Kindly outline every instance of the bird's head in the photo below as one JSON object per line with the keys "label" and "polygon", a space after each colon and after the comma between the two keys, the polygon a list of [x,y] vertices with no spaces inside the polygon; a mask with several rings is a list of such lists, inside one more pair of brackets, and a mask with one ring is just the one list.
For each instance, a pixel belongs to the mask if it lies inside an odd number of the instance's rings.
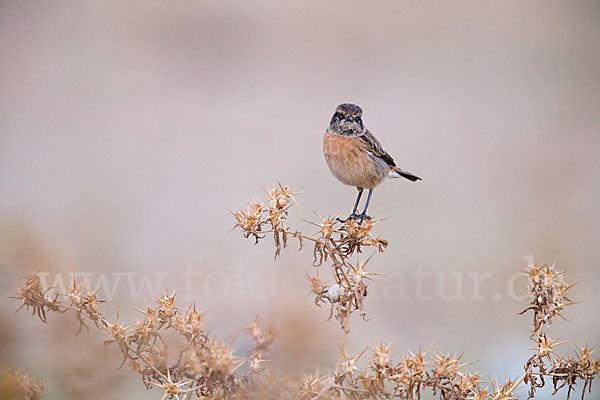
{"label": "bird's head", "polygon": [[348,103],[344,103],[337,106],[336,110],[330,122],[329,131],[340,135],[349,136],[357,136],[362,134],[365,130],[362,120],[362,109],[357,105]]}

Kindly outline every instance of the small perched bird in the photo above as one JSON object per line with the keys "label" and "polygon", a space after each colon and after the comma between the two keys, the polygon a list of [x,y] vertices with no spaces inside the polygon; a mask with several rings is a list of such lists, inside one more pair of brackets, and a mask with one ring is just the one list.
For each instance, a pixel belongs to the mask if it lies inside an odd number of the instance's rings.
{"label": "small perched bird", "polygon": [[[394,161],[371,132],[365,128],[362,119],[362,109],[354,104],[345,103],[337,106],[324,137],[323,148],[326,161],[332,174],[341,182],[348,185],[355,186],[358,190],[358,195],[352,212],[348,218],[340,221],[344,222],[348,219],[359,219],[360,223],[365,219],[370,219],[367,212],[373,189],[387,177],[392,178],[403,177],[412,181],[416,181],[422,179],[417,176],[396,166]],[[361,214],[357,214],[360,199],[364,189],[370,189],[364,209]]]}

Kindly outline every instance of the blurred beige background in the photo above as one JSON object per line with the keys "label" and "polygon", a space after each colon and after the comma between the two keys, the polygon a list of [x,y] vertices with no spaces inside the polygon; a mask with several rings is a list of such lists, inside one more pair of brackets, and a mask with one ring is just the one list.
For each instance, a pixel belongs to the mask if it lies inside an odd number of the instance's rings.
{"label": "blurred beige background", "polygon": [[[216,0],[164,2],[39,2],[1,1],[0,8],[0,266],[3,278],[0,283],[0,362],[28,369],[48,383],[46,399],[80,399],[93,387],[98,398],[160,398],[159,392],[146,392],[126,369],[113,371],[121,361],[114,353],[103,354],[101,334],[71,336],[77,326],[61,316],[51,316],[47,327],[23,313],[14,314],[18,302],[8,299],[19,277],[14,272],[38,271],[66,277],[73,271],[90,273],[93,282],[102,274],[113,284],[116,274],[127,274],[138,289],[144,273],[153,288],[179,289],[182,305],[194,301],[207,313],[207,330],[228,340],[256,314],[280,323],[280,336],[273,363],[293,375],[335,362],[341,332],[335,321],[327,322],[328,310],[313,307],[304,274],[312,271],[310,251],[298,253],[294,245],[274,262],[269,239],[257,246],[230,229],[234,221],[229,213],[278,180],[302,192],[290,220],[295,228],[311,233],[312,210],[325,214],[350,211],[356,191],[331,177],[321,153],[322,135],[337,104],[350,101],[362,105],[366,126],[376,134],[400,166],[424,178],[423,182],[389,181],[375,191],[369,214],[387,218],[377,229],[390,243],[389,250],[370,261],[370,270],[386,274],[371,285],[366,305],[369,321],[354,320],[349,345],[357,354],[366,345],[393,340],[399,353],[433,344],[476,363],[471,368],[491,378],[517,377],[529,353],[529,316],[518,316],[525,303],[509,297],[509,279],[532,259],[537,263],[556,262],[575,286],[572,299],[583,302],[567,311],[569,322],[557,321],[551,334],[577,344],[599,345],[600,175],[600,5],[599,1],[407,2],[318,1],[274,2]],[[154,292],[147,287],[134,296],[124,277],[104,311],[114,317],[117,305],[132,323],[138,316],[130,306],[142,307]],[[440,275],[448,294],[454,290],[455,274],[462,276],[466,300],[444,300],[438,292]],[[480,287],[483,300],[473,300],[470,273],[489,274]],[[431,300],[417,295],[415,271],[435,275],[424,280],[423,291]],[[105,357],[103,378],[89,363]],[[514,289],[522,295],[524,283],[519,280]],[[186,280],[186,270],[198,275]],[[599,386],[589,399],[599,398]]]}

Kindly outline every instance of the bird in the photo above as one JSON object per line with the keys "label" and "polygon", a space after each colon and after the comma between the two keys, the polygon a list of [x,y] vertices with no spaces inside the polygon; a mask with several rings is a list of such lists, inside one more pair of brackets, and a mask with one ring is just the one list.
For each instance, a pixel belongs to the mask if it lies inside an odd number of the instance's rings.
{"label": "bird", "polygon": [[[337,106],[324,136],[323,143],[323,150],[326,162],[332,174],[341,182],[347,185],[354,186],[359,190],[352,212],[347,219],[337,219],[343,223],[350,219],[354,220],[358,219],[360,225],[366,219],[372,219],[366,214],[374,188],[388,178],[405,178],[411,181],[418,181],[422,178],[398,167],[377,139],[364,125],[362,118],[362,108],[355,104],[345,103]],[[369,190],[368,195],[363,212],[357,215],[357,211],[361,197],[365,189]]]}

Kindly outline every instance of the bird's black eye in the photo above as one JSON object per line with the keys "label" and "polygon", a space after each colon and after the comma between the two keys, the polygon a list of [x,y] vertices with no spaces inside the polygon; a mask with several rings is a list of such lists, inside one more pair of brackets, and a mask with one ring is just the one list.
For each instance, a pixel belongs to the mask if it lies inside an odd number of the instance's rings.
{"label": "bird's black eye", "polygon": [[336,114],[335,112],[335,118],[338,119],[343,119],[344,117],[341,113],[337,112]]}
{"label": "bird's black eye", "polygon": [[357,117],[356,120],[356,122],[361,123],[362,122],[361,117]]}

